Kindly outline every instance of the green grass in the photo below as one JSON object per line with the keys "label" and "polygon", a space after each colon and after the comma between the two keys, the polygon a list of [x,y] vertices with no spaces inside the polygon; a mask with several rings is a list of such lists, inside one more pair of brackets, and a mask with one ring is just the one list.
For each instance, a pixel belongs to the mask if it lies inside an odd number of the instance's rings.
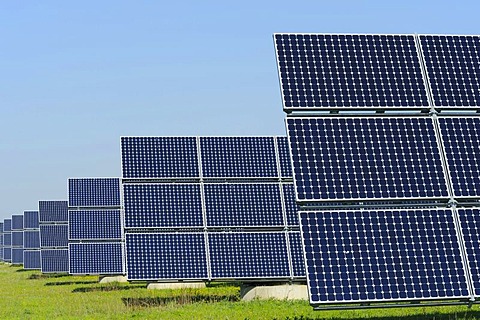
{"label": "green grass", "polygon": [[277,301],[273,300],[244,302],[239,299],[239,286],[220,284],[215,284],[203,289],[153,290],[146,290],[146,284],[125,284],[121,283],[99,284],[96,276],[71,276],[43,275],[35,271],[30,271],[0,263],[0,319],[170,319],[294,319],[299,320],[322,319],[356,319],[360,318],[379,319],[402,319],[406,320],[427,319],[480,319],[480,306],[474,306],[470,309],[466,306],[428,307],[337,311],[314,311],[307,301]]}

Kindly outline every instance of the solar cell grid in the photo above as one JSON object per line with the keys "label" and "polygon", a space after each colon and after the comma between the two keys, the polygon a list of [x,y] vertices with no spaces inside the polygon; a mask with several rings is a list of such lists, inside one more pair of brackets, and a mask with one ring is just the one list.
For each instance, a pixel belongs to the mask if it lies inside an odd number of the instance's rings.
{"label": "solar cell grid", "polygon": [[3,238],[4,246],[11,246],[12,244],[12,234],[9,232],[3,234]]}
{"label": "solar cell grid", "polygon": [[470,209],[459,209],[457,210],[460,220],[462,233],[467,255],[468,265],[472,277],[473,283],[474,293],[476,297],[480,296],[480,246],[479,248],[480,236],[479,232],[480,228],[480,209],[476,208],[472,208]]}
{"label": "solar cell grid", "polygon": [[68,273],[69,269],[69,264],[68,249],[41,249],[41,273]]}
{"label": "solar cell grid", "polygon": [[12,226],[11,222],[12,223],[11,219],[4,219],[3,230],[5,232],[10,232],[12,227]]}
{"label": "solar cell grid", "polygon": [[23,232],[23,237],[24,237],[23,241],[23,245],[25,249],[40,249],[40,231],[38,230],[27,230]]}
{"label": "solar cell grid", "polygon": [[60,222],[68,222],[68,201],[56,200],[51,200],[47,201],[39,201],[39,223]]}
{"label": "solar cell grid", "polygon": [[24,257],[23,255],[24,264],[23,268],[27,270],[40,270],[41,268],[41,263],[40,250],[24,250]]}
{"label": "solar cell grid", "polygon": [[4,261],[11,262],[12,258],[12,251],[11,247],[4,247],[3,250],[3,257]]}
{"label": "solar cell grid", "polygon": [[23,215],[12,215],[12,217],[11,222],[12,220],[11,226],[11,230],[23,230]]}
{"label": "solar cell grid", "polygon": [[123,274],[123,256],[122,243],[100,243],[69,243],[70,274]]}
{"label": "solar cell grid", "polygon": [[289,226],[297,226],[299,225],[298,216],[298,212],[300,208],[298,204],[296,203],[295,198],[295,194],[294,185],[291,183],[287,184],[282,184],[283,195],[285,208],[286,212],[287,224]]}
{"label": "solar cell grid", "polygon": [[300,232],[288,232],[289,244],[293,270],[293,277],[306,277],[305,268],[305,264]]}
{"label": "solar cell grid", "polygon": [[12,241],[11,245],[17,247],[22,247],[23,245],[23,231],[12,231]]}
{"label": "solar cell grid", "polygon": [[277,147],[279,156],[280,164],[281,177],[286,178],[291,178],[292,176],[292,171],[291,162],[290,151],[288,145],[288,141],[286,137],[277,137],[276,139],[277,143]]}
{"label": "solar cell grid", "polygon": [[12,248],[11,251],[11,260],[12,264],[23,264],[23,253],[24,249],[22,248]]}
{"label": "solar cell grid", "polygon": [[40,225],[40,242],[41,248],[56,247],[68,247],[68,225]]}
{"label": "solar cell grid", "polygon": [[84,240],[91,239],[89,240],[101,239],[105,240],[122,239],[122,227],[120,210],[71,210],[69,213],[69,240]]}
{"label": "solar cell grid", "polygon": [[116,207],[120,206],[120,180],[117,178],[72,178],[68,180],[69,188],[69,196],[68,205],[71,207]]}
{"label": "solar cell grid", "polygon": [[24,211],[23,218],[23,225],[24,229],[38,229],[39,227],[39,216],[38,211]]}

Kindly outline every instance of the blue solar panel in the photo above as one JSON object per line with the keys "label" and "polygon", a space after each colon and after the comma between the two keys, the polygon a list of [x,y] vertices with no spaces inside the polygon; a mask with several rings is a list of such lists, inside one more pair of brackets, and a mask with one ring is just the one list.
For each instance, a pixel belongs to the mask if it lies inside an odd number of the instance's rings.
{"label": "blue solar panel", "polygon": [[291,258],[292,262],[293,272],[293,277],[306,277],[305,268],[305,264],[300,232],[288,232],[289,241]]}
{"label": "blue solar panel", "polygon": [[23,230],[23,215],[12,215],[12,219],[11,230]]}
{"label": "blue solar panel", "polygon": [[122,243],[107,243],[104,242],[100,243],[69,243],[70,274],[123,274],[123,254]]}
{"label": "blue solar panel", "polygon": [[12,264],[23,264],[23,253],[24,249],[22,248],[12,248],[11,252],[11,260]]}
{"label": "blue solar panel", "polygon": [[291,178],[292,176],[292,169],[290,153],[288,145],[288,141],[286,137],[277,137],[277,145],[279,157],[280,165],[280,169],[281,173],[280,176],[284,178]]}
{"label": "blue solar panel", "polygon": [[480,146],[479,142],[480,132],[480,118],[472,117],[439,117],[438,119],[440,126],[443,143],[455,197],[476,197],[480,196]]}
{"label": "blue solar panel", "polygon": [[124,184],[124,191],[125,221],[125,228],[149,227],[187,227],[185,226],[199,227],[203,225],[201,195],[200,184]]}
{"label": "blue solar panel", "polygon": [[276,34],[275,39],[279,73],[285,110],[306,109],[372,107],[390,107],[415,108],[428,106],[428,99],[415,42],[414,35],[332,35],[310,34]]}
{"label": "blue solar panel", "polygon": [[39,223],[58,222],[68,222],[68,202],[59,200],[54,200],[50,201],[39,201]]}
{"label": "blue solar panel", "polygon": [[120,206],[120,180],[117,178],[72,178],[68,180],[69,188],[69,198],[68,205],[71,207],[110,207],[114,206],[116,207]]}
{"label": "blue solar panel", "polygon": [[23,261],[24,259],[24,264],[23,268],[29,270],[40,270],[41,268],[41,257],[40,250],[24,250],[24,254]]}
{"label": "blue solar panel", "polygon": [[4,231],[4,223],[2,222],[0,222],[0,233],[3,233]]}
{"label": "blue solar panel", "polygon": [[10,232],[11,230],[12,224],[10,223],[12,223],[11,219],[4,219],[3,230],[3,232]]}
{"label": "blue solar panel", "polygon": [[105,240],[122,239],[122,232],[121,215],[120,210],[71,210],[69,213],[69,240],[93,240],[97,239]]}
{"label": "blue solar panel", "polygon": [[38,211],[24,211],[23,218],[23,225],[24,229],[38,229],[39,227],[39,216]]}
{"label": "blue solar panel", "polygon": [[203,178],[270,178],[278,177],[274,141],[273,137],[200,137]]}
{"label": "blue solar panel", "polygon": [[312,304],[325,303],[435,299],[467,298],[469,294],[456,232],[452,211],[441,209],[425,209],[405,210],[300,212],[300,222],[306,257],[308,287]]}
{"label": "blue solar panel", "polygon": [[24,238],[23,243],[23,247],[26,249],[40,249],[40,231],[38,230],[25,230],[23,233]]}
{"label": "blue solar panel", "polygon": [[298,216],[298,211],[300,207],[297,204],[295,200],[295,196],[294,185],[290,183],[288,184],[282,184],[283,194],[286,213],[287,223],[288,226],[297,226],[299,225]]}
{"label": "blue solar panel", "polygon": [[154,233],[144,234],[126,233],[126,250],[127,256],[126,260],[127,276],[128,280],[191,279],[208,279],[205,240],[205,233]]}
{"label": "blue solar panel", "polygon": [[426,67],[426,71],[429,79],[434,105],[438,107],[480,107],[480,36],[453,36],[423,35],[419,37],[422,49]]}
{"label": "blue solar panel", "polygon": [[212,278],[220,279],[227,278],[235,279],[246,278],[283,278],[290,277],[289,267],[286,243],[286,234],[283,232],[274,232],[252,233],[240,232],[238,233],[210,233],[208,236],[211,270]]}
{"label": "blue solar panel", "polygon": [[68,249],[41,249],[41,273],[68,273],[69,269],[69,264]]}
{"label": "blue solar panel", "polygon": [[23,231],[12,231],[12,247],[23,247]]}
{"label": "blue solar panel", "polygon": [[188,178],[199,177],[199,170],[197,148],[197,141],[195,137],[121,137],[122,163],[122,170],[123,178]]}
{"label": "blue solar panel", "polygon": [[41,248],[58,247],[68,247],[68,225],[40,225],[40,242]]}
{"label": "blue solar panel", "polygon": [[297,200],[302,201],[373,199],[439,198],[448,196],[440,155],[434,130],[433,120],[429,118],[402,117],[394,118],[287,118],[287,128],[292,152]]}
{"label": "blue solar panel", "polygon": [[11,246],[12,244],[12,235],[9,231],[8,233],[3,233],[3,238],[4,246]]}
{"label": "blue solar panel", "polygon": [[466,249],[467,258],[471,275],[472,276],[474,293],[476,297],[480,296],[480,245],[479,247],[480,240],[480,236],[479,232],[480,228],[480,209],[476,208],[470,209],[458,209],[458,213],[460,220],[461,228]]}
{"label": "blue solar panel", "polygon": [[267,183],[243,184],[205,184],[204,187],[206,214],[208,226],[279,226],[284,225],[280,191],[280,187],[278,183],[265,184]]}
{"label": "blue solar panel", "polygon": [[4,247],[3,250],[3,260],[9,262],[11,262],[12,258],[12,248],[10,247]]}

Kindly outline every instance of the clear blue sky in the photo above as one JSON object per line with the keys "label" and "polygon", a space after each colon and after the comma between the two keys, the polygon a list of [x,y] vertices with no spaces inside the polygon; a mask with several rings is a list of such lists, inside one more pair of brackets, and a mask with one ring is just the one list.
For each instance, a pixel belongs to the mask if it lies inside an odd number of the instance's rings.
{"label": "clear blue sky", "polygon": [[67,177],[120,176],[120,135],[281,135],[285,133],[272,36],[276,32],[416,33],[479,34],[480,1],[320,1],[85,1],[0,1],[0,220],[38,207],[38,200],[67,199]]}

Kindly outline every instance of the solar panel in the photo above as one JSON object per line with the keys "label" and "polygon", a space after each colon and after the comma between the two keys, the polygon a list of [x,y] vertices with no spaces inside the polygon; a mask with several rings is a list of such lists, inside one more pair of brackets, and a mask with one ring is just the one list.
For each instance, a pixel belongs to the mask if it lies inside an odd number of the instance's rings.
{"label": "solar panel", "polygon": [[428,107],[428,99],[414,37],[413,35],[367,35],[287,34],[276,34],[274,38],[276,47],[279,73],[285,110],[310,110],[330,108],[389,108],[394,107],[411,108]]}
{"label": "solar panel", "polygon": [[38,230],[25,230],[23,233],[23,238],[24,236],[23,243],[23,247],[26,249],[40,249],[40,231]]}
{"label": "solar panel", "polygon": [[122,243],[109,243],[104,242],[100,243],[69,243],[70,267],[69,274],[123,274],[123,252]]}
{"label": "solar panel", "polygon": [[121,215],[120,210],[71,210],[69,213],[69,240],[107,240],[122,239],[122,234]]}
{"label": "solar panel", "polygon": [[41,248],[60,247],[68,247],[68,225],[40,225],[40,242]]}
{"label": "solar panel", "polygon": [[41,249],[41,273],[68,273],[69,269],[69,264],[68,249]]}
{"label": "solar panel", "polygon": [[120,206],[120,182],[118,178],[72,178],[68,180],[69,188],[69,197],[68,206],[73,207],[110,207],[114,206],[116,207]]}
{"label": "solar panel", "polygon": [[301,239],[300,232],[288,232],[289,244],[293,270],[293,277],[302,277],[302,278],[306,277],[304,256],[303,252]]}
{"label": "solar panel", "polygon": [[284,203],[286,212],[287,224],[289,226],[297,226],[299,225],[298,216],[298,212],[300,208],[297,204],[295,200],[295,196],[294,185],[291,183],[284,183],[286,184],[282,184],[283,195],[284,199]]}
{"label": "solar panel", "polygon": [[287,118],[287,127],[292,153],[297,201],[354,200],[379,199],[383,200],[402,199],[439,198],[448,196],[440,155],[435,135],[432,118],[405,117],[389,118],[368,118],[364,117],[326,118]]}
{"label": "solar panel", "polygon": [[472,276],[474,293],[476,297],[480,296],[480,248],[478,244],[480,243],[480,236],[479,232],[480,228],[480,209],[476,208],[470,208],[466,209],[459,209],[457,210],[460,220],[461,228],[463,236],[463,240],[465,244],[468,263],[468,267]]}
{"label": "solar panel", "polygon": [[434,105],[438,107],[480,107],[480,36],[459,36],[421,35],[419,37],[422,49],[427,73],[433,98]]}
{"label": "solar panel", "polygon": [[24,249],[22,248],[12,248],[11,251],[11,260],[12,264],[23,264],[23,253]]}
{"label": "solar panel", "polygon": [[292,176],[292,169],[290,153],[288,145],[288,141],[286,137],[277,137],[276,139],[277,143],[277,147],[279,156],[280,166],[280,172],[281,170],[280,176],[283,178],[291,178]]}
{"label": "solar panel", "polygon": [[273,137],[200,137],[200,141],[202,168],[204,178],[274,178],[279,176],[277,168],[274,141]]}
{"label": "solar panel", "polygon": [[16,246],[23,247],[23,231],[12,231],[12,246]]}
{"label": "solar panel", "polygon": [[38,229],[39,227],[39,216],[38,211],[24,211],[23,218],[23,225],[24,229]]}
{"label": "solar panel", "polygon": [[448,209],[404,209],[396,210],[331,211],[317,212],[300,212],[300,222],[307,266],[307,279],[311,304],[350,302],[362,302],[434,299],[468,298],[469,294],[456,232],[452,211]]}
{"label": "solar panel", "polygon": [[169,279],[167,280],[180,279],[184,280],[193,279],[208,279],[205,240],[205,233],[126,233],[126,258],[127,278],[130,280],[154,280]]}
{"label": "solar panel", "polygon": [[24,264],[23,268],[27,270],[40,270],[41,268],[41,259],[40,250],[24,250],[23,255],[24,253],[23,260],[23,264]]}
{"label": "solar panel", "polygon": [[0,233],[3,233],[4,231],[4,223],[2,222],[0,222]]}
{"label": "solar panel", "polygon": [[4,219],[3,232],[11,232],[12,228],[12,223],[11,219]]}
{"label": "solar panel", "polygon": [[23,215],[12,215],[12,219],[11,230],[23,230]]}
{"label": "solar panel", "polygon": [[124,191],[125,221],[125,228],[145,228],[178,227],[203,227],[201,192],[200,184],[176,184],[124,184]]}
{"label": "solar panel", "polygon": [[3,250],[3,257],[4,261],[9,262],[11,262],[12,258],[12,248],[10,247],[4,247]]}
{"label": "solar panel", "polygon": [[197,142],[195,137],[121,137],[122,169],[123,178],[190,178],[199,177],[199,170],[197,148]]}
{"label": "solar panel", "polygon": [[454,197],[476,197],[480,196],[480,147],[479,143],[480,129],[480,118],[474,117],[438,117],[447,163],[453,187]]}
{"label": "solar panel", "polygon": [[11,246],[12,244],[12,235],[9,231],[9,233],[4,233],[3,236],[4,246]]}
{"label": "solar panel", "polygon": [[242,278],[284,278],[290,276],[286,242],[286,234],[282,232],[239,232],[237,233],[210,233],[208,236],[210,259],[211,271],[212,278],[218,279],[227,278],[241,279]]}
{"label": "solar panel", "polygon": [[232,183],[230,184],[205,184],[204,187],[206,214],[208,226],[251,226],[255,227],[264,226],[279,226],[284,225],[281,199],[280,192],[280,187],[278,183],[256,183],[252,184],[240,183]]}
{"label": "solar panel", "polygon": [[60,222],[68,222],[68,202],[59,200],[54,200],[50,201],[39,201],[39,223]]}

